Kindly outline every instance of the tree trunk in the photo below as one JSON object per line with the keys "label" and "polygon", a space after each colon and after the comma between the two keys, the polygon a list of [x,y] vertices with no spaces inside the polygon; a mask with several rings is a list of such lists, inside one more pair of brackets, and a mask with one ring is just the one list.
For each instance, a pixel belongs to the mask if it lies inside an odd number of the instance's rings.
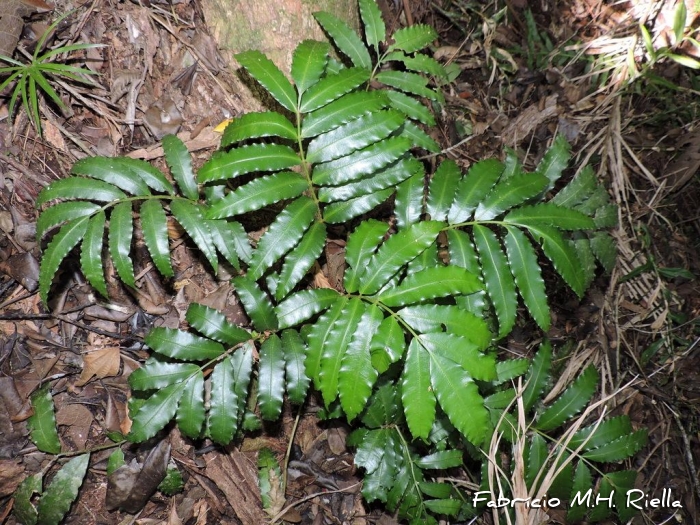
{"label": "tree trunk", "polygon": [[253,49],[260,50],[287,74],[290,70],[292,54],[298,43],[306,39],[327,40],[312,14],[317,11],[326,11],[343,20],[355,29],[358,25],[358,15],[357,0],[201,0],[206,22],[218,44],[224,51],[225,59],[232,64],[232,54]]}

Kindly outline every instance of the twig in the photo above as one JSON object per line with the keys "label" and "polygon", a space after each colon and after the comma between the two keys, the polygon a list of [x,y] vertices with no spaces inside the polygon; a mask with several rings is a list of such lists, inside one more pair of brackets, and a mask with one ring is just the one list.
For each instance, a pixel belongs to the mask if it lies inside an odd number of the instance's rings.
{"label": "twig", "polygon": [[359,485],[363,483],[361,481],[347,487],[335,490],[325,491],[314,493],[294,502],[283,509],[276,515],[271,519],[271,523],[274,524],[279,520],[290,510],[296,506],[317,497],[336,493],[347,492]]}
{"label": "twig", "polygon": [[43,178],[34,171],[7,155],[3,154],[4,155],[0,155],[0,160],[1,160],[8,164],[21,173],[38,184],[40,184],[42,187],[46,185],[47,181],[41,179]]}
{"label": "twig", "polygon": [[[694,461],[690,441],[679,415],[668,403],[664,403],[672,414],[680,431],[684,445],[684,456],[691,475],[690,479],[695,480],[700,479]],[[700,501],[700,484],[693,483],[697,499]]]}

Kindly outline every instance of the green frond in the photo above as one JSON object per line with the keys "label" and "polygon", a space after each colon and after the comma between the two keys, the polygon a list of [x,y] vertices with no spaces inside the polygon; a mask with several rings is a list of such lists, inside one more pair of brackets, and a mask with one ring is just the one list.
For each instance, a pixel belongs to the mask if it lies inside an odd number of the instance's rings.
{"label": "green frond", "polygon": [[106,218],[104,211],[99,211],[90,220],[82,242],[81,251],[81,268],[89,283],[104,297],[108,297],[107,287],[104,272],[102,256],[103,256],[104,233]]}
{"label": "green frond", "polygon": [[191,200],[198,200],[199,192],[196,179],[192,165],[191,157],[185,145],[177,136],[168,134],[161,139],[167,164],[173,177],[184,196]]}
{"label": "green frond", "polygon": [[368,51],[359,37],[346,23],[330,14],[323,12],[317,12],[313,14],[317,21],[331,38],[333,43],[343,55],[350,59],[354,66],[364,68],[368,70],[372,68],[372,61]]}
{"label": "green frond", "polygon": [[299,111],[303,113],[308,113],[323,107],[355,89],[369,80],[369,71],[364,68],[348,68],[342,70],[336,74],[330,75],[324,77],[308,89],[302,96]]}
{"label": "green frond", "polygon": [[294,141],[297,141],[297,131],[294,125],[284,116],[276,112],[270,111],[266,112],[248,113],[237,118],[227,125],[222,136],[221,143],[221,147],[225,148],[234,144],[245,140],[269,137],[278,137]]}
{"label": "green frond", "polygon": [[386,37],[386,27],[380,10],[374,0],[359,0],[359,8],[364,27],[365,36],[368,46],[373,48],[378,55],[380,51],[379,44],[384,42]]}
{"label": "green frond", "polygon": [[394,43],[390,45],[390,50],[397,49],[409,54],[423,49],[438,38],[437,32],[430,26],[422,24],[418,24],[409,27],[398,29],[392,36]]}
{"label": "green frond", "polygon": [[256,50],[251,50],[242,53],[236,54],[235,58],[248,72],[257,81],[286,109],[292,112],[297,111],[297,99],[296,90],[277,66],[262,53]]}
{"label": "green frond", "polygon": [[199,182],[204,183],[230,179],[249,173],[280,170],[290,168],[301,163],[295,151],[288,146],[276,144],[254,144],[235,148],[227,152],[216,152],[200,169],[198,173]]}
{"label": "green frond", "polygon": [[295,83],[297,91],[301,96],[310,87],[316,84],[323,75],[327,65],[330,48],[328,43],[311,40],[303,40],[297,47],[293,53],[291,71],[291,75]]}

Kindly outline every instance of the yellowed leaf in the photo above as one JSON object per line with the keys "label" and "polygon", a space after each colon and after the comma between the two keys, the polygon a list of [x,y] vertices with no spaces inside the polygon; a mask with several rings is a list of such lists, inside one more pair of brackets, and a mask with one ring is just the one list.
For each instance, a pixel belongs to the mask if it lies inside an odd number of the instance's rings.
{"label": "yellowed leaf", "polygon": [[83,386],[94,376],[101,378],[118,375],[120,363],[120,351],[118,347],[107,347],[92,351],[83,355],[84,364],[82,373],[76,385]]}

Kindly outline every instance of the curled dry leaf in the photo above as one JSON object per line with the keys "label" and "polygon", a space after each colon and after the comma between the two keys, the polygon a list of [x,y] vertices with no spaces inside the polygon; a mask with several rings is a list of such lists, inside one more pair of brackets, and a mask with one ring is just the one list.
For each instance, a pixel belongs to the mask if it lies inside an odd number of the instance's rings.
{"label": "curled dry leaf", "polygon": [[83,386],[94,376],[101,378],[113,376],[119,374],[120,360],[120,352],[119,347],[107,347],[87,353],[83,355],[84,366],[80,377],[76,383],[77,386]]}
{"label": "curled dry leaf", "polygon": [[108,510],[114,510],[118,508],[126,512],[133,514],[141,510],[148,500],[155,492],[158,486],[164,478],[170,458],[170,444],[166,441],[161,441],[156,447],[151,450],[142,465],[134,459],[128,464],[123,465],[114,471],[108,478],[105,506]]}
{"label": "curled dry leaf", "polygon": [[28,252],[14,255],[4,261],[0,262],[0,272],[4,272],[31,292],[35,291],[38,287],[39,273],[39,265],[36,259]]}

